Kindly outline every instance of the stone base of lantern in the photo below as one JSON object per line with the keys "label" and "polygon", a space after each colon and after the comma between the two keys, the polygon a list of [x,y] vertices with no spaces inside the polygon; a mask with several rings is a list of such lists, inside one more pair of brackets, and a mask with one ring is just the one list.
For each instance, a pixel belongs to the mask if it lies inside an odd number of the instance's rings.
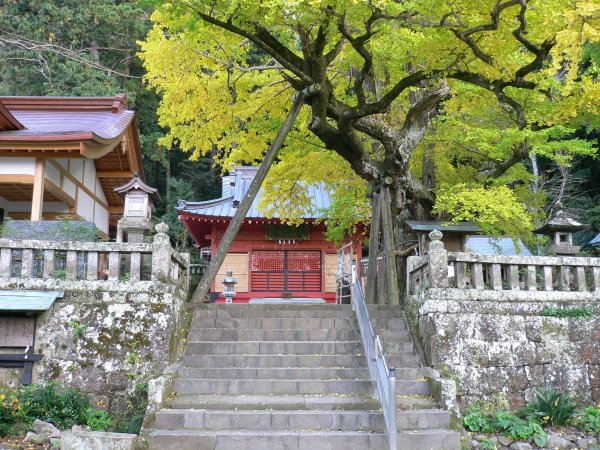
{"label": "stone base of lantern", "polygon": [[150,242],[150,236],[152,229],[152,225],[149,219],[145,218],[138,218],[124,217],[118,221],[116,241],[118,242],[141,243]]}

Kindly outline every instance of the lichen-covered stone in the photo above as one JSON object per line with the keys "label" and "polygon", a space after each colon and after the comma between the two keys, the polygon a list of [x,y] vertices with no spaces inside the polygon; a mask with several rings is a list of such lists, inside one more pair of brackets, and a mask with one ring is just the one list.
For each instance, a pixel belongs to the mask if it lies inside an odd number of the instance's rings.
{"label": "lichen-covered stone", "polygon": [[[406,306],[407,316],[421,341],[428,362],[444,376],[456,380],[460,405],[464,406],[483,398],[488,398],[499,392],[505,393],[513,406],[520,406],[533,396],[535,388],[549,382],[562,391],[573,391],[581,402],[600,401],[600,296],[595,292],[486,291],[473,289],[432,288],[421,290],[407,297]],[[594,313],[590,318],[567,318],[549,317],[542,314],[544,307],[574,308],[583,305]]]}
{"label": "lichen-covered stone", "polygon": [[[59,289],[65,292],[63,298],[58,299],[51,308],[37,318],[35,352],[43,355],[43,359],[34,364],[33,382],[56,380],[67,386],[78,388],[90,393],[103,402],[111,411],[117,407],[115,399],[123,398],[123,405],[127,403],[126,399],[133,394],[136,386],[160,375],[165,367],[173,362],[174,352],[182,329],[181,322],[187,293],[172,284],[155,281],[145,281],[128,283],[104,281],[87,281],[0,279],[0,289]],[[13,369],[0,369],[1,373]]]}

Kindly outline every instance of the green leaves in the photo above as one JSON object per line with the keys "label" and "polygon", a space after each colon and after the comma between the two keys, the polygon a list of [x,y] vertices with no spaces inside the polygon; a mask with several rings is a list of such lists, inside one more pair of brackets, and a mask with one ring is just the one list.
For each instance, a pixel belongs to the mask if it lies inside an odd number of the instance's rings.
{"label": "green leaves", "polygon": [[535,391],[535,396],[533,400],[530,404],[534,411],[534,415],[538,417],[540,421],[549,423],[553,425],[563,425],[572,417],[577,406],[571,393],[560,393],[555,391],[548,383],[544,388],[537,387]]}

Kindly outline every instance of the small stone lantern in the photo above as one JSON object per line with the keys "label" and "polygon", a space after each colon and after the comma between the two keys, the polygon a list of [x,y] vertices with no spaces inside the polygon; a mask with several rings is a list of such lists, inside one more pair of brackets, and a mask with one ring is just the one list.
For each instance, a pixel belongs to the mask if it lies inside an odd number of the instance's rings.
{"label": "small stone lantern", "polygon": [[144,243],[152,230],[151,215],[154,210],[154,202],[160,200],[159,196],[156,189],[149,186],[136,173],[130,181],[123,185],[113,190],[124,197],[124,211],[123,216],[119,221],[117,225],[117,242]]}
{"label": "small stone lantern", "polygon": [[580,223],[566,214],[561,203],[557,202],[555,206],[556,207],[554,215],[542,226],[535,230],[534,233],[541,234],[547,234],[550,238],[550,242],[548,249],[557,255],[562,255],[567,256],[576,254],[581,248],[573,245],[573,233],[586,228],[586,225]]}
{"label": "small stone lantern", "polygon": [[235,289],[235,285],[239,281],[233,277],[233,273],[231,269],[229,269],[225,278],[222,282],[224,289],[222,293],[223,297],[225,297],[225,303],[233,303],[233,299],[236,295]]}

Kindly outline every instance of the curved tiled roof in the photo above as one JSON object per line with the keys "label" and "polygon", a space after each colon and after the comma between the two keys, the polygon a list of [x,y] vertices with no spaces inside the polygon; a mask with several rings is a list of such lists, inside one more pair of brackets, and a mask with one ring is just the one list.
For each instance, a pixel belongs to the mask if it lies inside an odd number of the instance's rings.
{"label": "curved tiled roof", "polygon": [[5,141],[38,140],[50,140],[91,139],[99,142],[110,141],[120,136],[127,128],[134,118],[134,112],[123,107],[116,108],[114,104],[118,97],[93,99],[79,98],[35,97],[31,98],[17,97],[0,97],[0,101],[18,122],[23,125],[24,129],[14,129],[0,132],[0,140]]}
{"label": "curved tiled roof", "polygon": [[[224,178],[223,185],[233,183],[232,189],[226,189],[227,196],[207,201],[197,202],[189,202],[181,199],[177,209],[180,214],[201,216],[208,217],[233,217],[237,209],[237,205],[242,201],[258,169],[257,167],[242,167],[234,169],[234,173]],[[321,217],[320,211],[327,208],[331,205],[331,198],[329,193],[323,184],[308,186],[309,197],[313,202],[303,219],[312,219]],[[259,210],[258,205],[262,196],[262,187],[258,193],[246,217],[249,218],[265,218],[264,214]],[[280,218],[276,213],[273,218]]]}

